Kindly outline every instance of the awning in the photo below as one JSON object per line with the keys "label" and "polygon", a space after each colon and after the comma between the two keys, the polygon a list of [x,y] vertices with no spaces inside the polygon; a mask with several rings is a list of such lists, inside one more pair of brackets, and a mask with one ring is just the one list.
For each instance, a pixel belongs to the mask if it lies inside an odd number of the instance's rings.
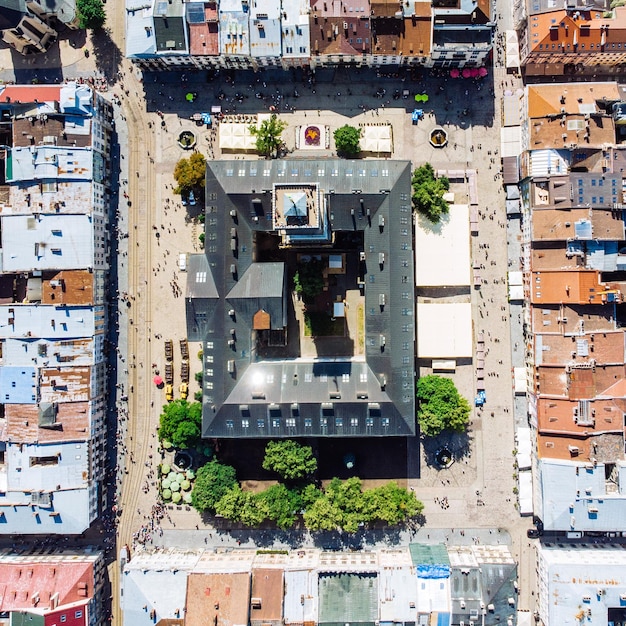
{"label": "awning", "polygon": [[373,126],[367,125],[362,127],[362,136],[360,144],[362,152],[379,153],[391,153],[393,148],[392,135],[392,125],[384,124],[379,126]]}
{"label": "awning", "polygon": [[507,30],[505,34],[505,43],[506,65],[507,69],[520,69],[519,43],[516,31],[512,30]]}

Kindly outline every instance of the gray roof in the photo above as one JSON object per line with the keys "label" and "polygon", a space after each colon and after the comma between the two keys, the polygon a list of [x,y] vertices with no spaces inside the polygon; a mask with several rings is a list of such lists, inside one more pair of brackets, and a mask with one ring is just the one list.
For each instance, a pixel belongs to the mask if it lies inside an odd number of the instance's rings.
{"label": "gray roof", "polygon": [[[207,167],[206,190],[205,245],[206,265],[190,257],[187,298],[188,338],[204,340],[205,362],[203,433],[205,437],[236,437],[410,435],[415,433],[413,264],[410,189],[411,166],[409,161],[387,161],[303,160],[210,162]],[[287,316],[287,278],[290,268],[280,261],[257,259],[256,240],[265,233],[273,233],[271,190],[275,184],[319,183],[326,202],[331,230],[362,234],[363,251],[370,260],[366,265],[364,295],[364,357],[298,358],[261,359],[257,354],[251,318],[260,308],[270,313],[273,330],[280,315]],[[215,288],[200,289],[194,276],[197,267],[209,267]],[[379,265],[379,254],[385,254],[385,263]],[[381,350],[381,336],[385,337],[385,347]],[[330,243],[324,252],[333,252]]]}
{"label": "gray roof", "polygon": [[181,0],[154,0],[153,19],[157,53],[171,53],[175,54],[183,52],[188,54],[188,49],[186,37],[186,27],[184,15],[185,11],[184,5]]}
{"label": "gray roof", "polygon": [[343,573],[339,574],[320,574],[318,581],[319,587],[319,623],[340,626],[349,623],[369,624],[374,625],[378,618],[378,576],[374,573]]}

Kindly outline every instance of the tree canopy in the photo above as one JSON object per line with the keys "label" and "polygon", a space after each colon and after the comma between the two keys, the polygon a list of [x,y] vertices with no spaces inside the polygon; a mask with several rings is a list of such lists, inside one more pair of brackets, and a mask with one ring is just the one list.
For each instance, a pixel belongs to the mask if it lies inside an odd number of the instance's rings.
{"label": "tree canopy", "polygon": [[257,501],[261,510],[263,510],[268,519],[275,522],[278,527],[282,529],[287,529],[293,526],[296,520],[296,516],[302,507],[302,500],[299,494],[296,490],[291,490],[282,484],[271,486],[257,496]]}
{"label": "tree canopy", "polygon": [[195,152],[188,158],[181,158],[176,164],[173,175],[178,186],[173,191],[177,194],[185,194],[195,189],[202,188],[205,186],[206,165],[206,159],[200,152]]}
{"label": "tree canopy", "polygon": [[312,448],[308,446],[303,446],[292,440],[269,441],[265,449],[265,456],[262,465],[264,469],[275,472],[282,478],[286,480],[295,480],[303,478],[313,473],[317,468],[317,462],[313,455]]}
{"label": "tree canopy", "polygon": [[[235,488],[239,488],[236,477],[235,469],[231,466],[222,464],[216,460],[212,460],[201,467],[197,471],[193,488],[191,495],[191,503],[198,511],[203,512],[207,511],[211,512],[215,510],[218,502],[228,493]],[[230,501],[223,505],[226,512],[230,511],[230,507],[234,507],[237,503],[238,494],[233,494]]]}
{"label": "tree canopy", "polygon": [[200,438],[201,434],[202,404],[198,402],[189,403],[188,400],[178,399],[163,406],[163,411],[160,417],[159,434],[159,439],[168,441],[178,448],[185,448],[194,446]]}
{"label": "tree canopy", "polygon": [[419,379],[417,384],[418,418],[421,432],[427,436],[435,436],[447,429],[461,432],[465,430],[469,420],[471,409],[467,400],[460,395],[451,379],[435,375],[429,375]]}
{"label": "tree canopy", "polygon": [[[390,525],[399,524],[421,513],[424,507],[416,498],[414,493],[400,487],[394,481],[373,489],[363,491],[361,480],[355,477],[343,481],[335,477],[323,491],[310,483],[300,489],[290,489],[282,484],[274,485],[259,493],[244,491],[234,479],[234,470],[228,466],[221,466],[215,460],[206,466],[232,469],[228,482],[219,482],[220,494],[216,493],[218,483],[212,477],[207,486],[198,487],[198,478],[192,494],[192,503],[199,511],[212,510],[229,520],[242,523],[248,526],[257,526],[267,520],[275,522],[278,527],[284,529],[293,527],[300,513],[304,508],[303,521],[308,529],[314,531],[334,531],[339,530],[351,533],[357,532],[360,527],[373,522],[382,521]],[[211,500],[201,502],[204,508],[199,508],[197,490],[205,493],[210,487],[213,491]]]}
{"label": "tree canopy", "polygon": [[298,264],[294,277],[294,289],[297,294],[302,296],[306,300],[312,300],[323,291],[324,284],[323,271],[323,266],[322,261],[312,258],[307,262],[303,262]]}
{"label": "tree canopy", "polygon": [[103,4],[101,0],[76,0],[76,7],[79,18],[79,26],[81,29],[96,30],[102,28],[106,19],[106,15]]}
{"label": "tree canopy", "polygon": [[287,123],[279,119],[275,113],[270,118],[264,121],[258,126],[250,126],[249,130],[256,138],[256,148],[258,152],[268,158],[275,158],[283,144],[282,137],[282,133],[287,126]]}
{"label": "tree canopy", "polygon": [[360,129],[346,124],[334,131],[333,135],[337,152],[340,156],[349,157],[347,158],[358,156],[360,152],[360,141],[362,130]]}
{"label": "tree canopy", "polygon": [[443,197],[445,193],[449,190],[449,181],[447,177],[443,176],[437,178],[430,163],[426,163],[414,171],[412,177],[412,201],[414,209],[424,215],[427,219],[433,223],[438,223],[441,219],[441,217],[449,212],[449,206],[447,201]]}
{"label": "tree canopy", "polygon": [[344,481],[337,478],[333,479],[325,490],[306,509],[303,516],[307,529],[322,531],[341,530],[351,533],[356,532],[360,526],[379,521],[394,525],[407,520],[423,511],[423,504],[417,500],[414,493],[400,487],[394,481],[377,488],[363,491],[361,480],[355,476]]}

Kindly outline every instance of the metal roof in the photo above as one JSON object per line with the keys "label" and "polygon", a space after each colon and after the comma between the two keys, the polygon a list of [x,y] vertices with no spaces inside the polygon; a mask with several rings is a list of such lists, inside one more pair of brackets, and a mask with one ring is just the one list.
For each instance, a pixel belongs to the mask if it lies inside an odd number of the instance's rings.
{"label": "metal roof", "polygon": [[450,565],[447,548],[444,544],[428,544],[412,543],[408,545],[411,556],[414,565]]}
{"label": "metal roof", "polygon": [[90,215],[82,214],[78,215],[41,215],[37,217],[18,215],[2,217],[2,272],[16,272],[33,270],[62,269],[86,269],[94,266],[94,224]]}
{"label": "metal roof", "polygon": [[[205,236],[206,263],[191,257],[190,273],[192,277],[186,300],[189,339],[204,339],[205,366],[203,431],[205,437],[331,436],[408,435],[415,433],[413,267],[409,161],[303,160],[211,162],[207,165]],[[364,306],[364,356],[332,356],[314,359],[280,357],[260,361],[253,342],[252,317],[260,308],[271,313],[273,329],[278,309],[286,303],[286,275],[292,269],[272,260],[262,264],[254,251],[259,235],[273,233],[271,191],[275,184],[294,186],[319,182],[332,232],[357,233],[363,240],[362,254],[370,260],[365,269]],[[194,277],[196,262],[212,274],[213,284],[203,293]],[[328,245],[321,247],[326,254],[333,251]],[[359,265],[359,251],[351,249]],[[308,254],[321,248],[305,247]]]}
{"label": "metal roof", "polygon": [[347,623],[374,624],[378,618],[378,578],[376,573],[341,573],[339,574],[320,574],[318,579],[319,593],[319,623],[343,625]]}
{"label": "metal roof", "polygon": [[546,531],[615,531],[623,529],[623,521],[626,515],[626,488],[621,487],[626,473],[626,465],[622,462],[617,463],[620,489],[614,492],[607,492],[604,463],[587,463],[550,459],[539,459],[539,495],[542,511],[541,515]]}
{"label": "metal roof", "polygon": [[17,367],[5,366],[0,368],[0,401],[3,403],[27,404],[36,403],[37,399],[37,379],[35,367]]}

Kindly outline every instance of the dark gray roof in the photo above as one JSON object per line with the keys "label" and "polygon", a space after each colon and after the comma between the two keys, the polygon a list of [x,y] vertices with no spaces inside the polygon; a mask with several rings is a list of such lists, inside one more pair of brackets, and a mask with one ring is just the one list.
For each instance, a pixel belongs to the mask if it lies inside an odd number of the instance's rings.
{"label": "dark gray roof", "polygon": [[282,297],[284,285],[284,277],[285,267],[283,262],[279,262],[269,263],[254,263],[248,267],[245,273],[233,287],[227,296],[228,299],[249,298],[278,297]]}
{"label": "dark gray roof", "polygon": [[271,263],[252,263],[226,296],[228,301],[236,312],[237,318],[241,318],[251,324],[252,318],[258,311],[263,310],[270,315],[271,329],[276,330],[283,329],[287,323],[286,290],[286,279],[285,264],[281,262]]}
{"label": "dark gray roof", "polygon": [[186,316],[188,339],[192,341],[204,341],[209,328],[213,321],[213,317],[219,296],[214,280],[213,273],[209,267],[206,255],[202,254],[189,255],[187,267],[186,302]]}
{"label": "dark gray roof", "polygon": [[179,0],[156,0],[153,13],[153,19],[157,51],[163,53],[169,52],[173,53],[188,52],[188,48],[186,38],[186,27],[184,15],[185,12],[183,3]]}
{"label": "dark gray roof", "polygon": [[[208,163],[206,182],[205,253],[218,296],[216,300],[188,290],[187,313],[190,340],[203,336],[205,361],[203,431],[204,437],[232,437],[410,435],[415,433],[413,252],[410,189],[411,166],[409,161],[353,161],[331,160],[223,161]],[[332,231],[362,231],[367,262],[365,271],[364,344],[365,357],[309,358],[260,360],[256,352],[252,329],[252,315],[261,308],[270,313],[274,329],[278,307],[285,316],[287,270],[282,263],[259,263],[254,250],[257,234],[273,232],[271,190],[274,184],[318,183],[325,197]],[[379,264],[380,252],[385,254],[385,263]],[[385,348],[381,351],[381,335],[385,340]]]}

